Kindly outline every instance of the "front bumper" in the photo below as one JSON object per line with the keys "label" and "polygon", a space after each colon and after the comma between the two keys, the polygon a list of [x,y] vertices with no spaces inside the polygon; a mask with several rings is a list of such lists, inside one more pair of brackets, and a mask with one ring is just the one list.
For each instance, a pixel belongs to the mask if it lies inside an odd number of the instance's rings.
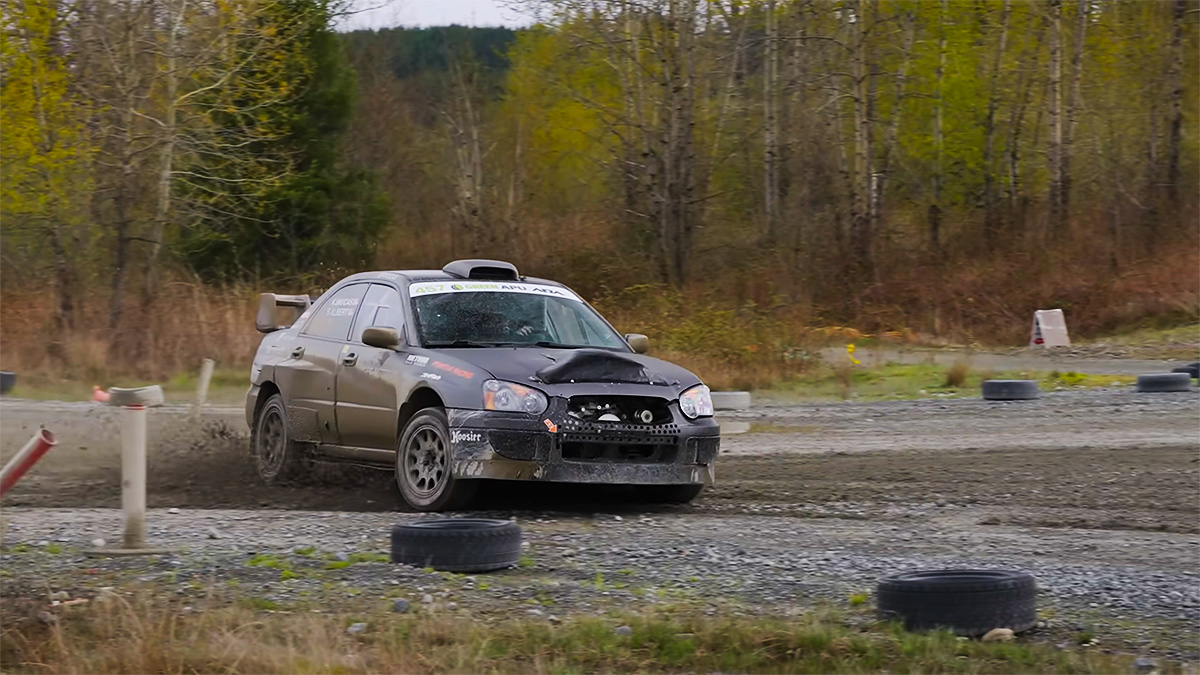
{"label": "front bumper", "polygon": [[[567,416],[565,399],[554,397],[546,413],[536,416],[519,413],[454,409],[447,410],[451,436],[452,471],[457,478],[466,478],[637,485],[670,484],[713,484],[715,477],[715,461],[719,451],[719,425],[711,418],[688,420],[672,405],[673,422],[665,424],[582,423]],[[581,458],[572,454],[571,450],[590,443],[600,447],[614,446],[653,449],[651,456],[625,460]]]}

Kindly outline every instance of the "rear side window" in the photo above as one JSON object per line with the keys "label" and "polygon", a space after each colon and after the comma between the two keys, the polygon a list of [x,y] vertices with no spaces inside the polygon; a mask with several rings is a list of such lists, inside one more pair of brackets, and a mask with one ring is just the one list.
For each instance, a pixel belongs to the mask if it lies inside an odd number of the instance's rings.
{"label": "rear side window", "polygon": [[368,284],[356,284],[339,289],[319,307],[302,331],[304,335],[342,340],[347,339],[357,311],[367,290]]}
{"label": "rear side window", "polygon": [[372,284],[365,297],[351,333],[351,341],[361,342],[363,330],[372,327],[381,327],[392,328],[401,334],[403,319],[400,295],[393,287],[377,284]]}

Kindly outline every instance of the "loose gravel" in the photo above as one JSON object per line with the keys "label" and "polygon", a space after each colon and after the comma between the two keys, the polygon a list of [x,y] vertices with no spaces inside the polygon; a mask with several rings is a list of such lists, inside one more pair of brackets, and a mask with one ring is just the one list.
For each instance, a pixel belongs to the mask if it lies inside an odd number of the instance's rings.
{"label": "loose gravel", "polygon": [[[111,451],[95,440],[15,492],[1,519],[0,599],[43,597],[62,590],[77,598],[147,586],[192,602],[219,587],[267,608],[351,609],[376,604],[391,611],[462,614],[475,617],[518,616],[548,621],[574,614],[681,604],[709,614],[796,615],[819,603],[848,606],[850,594],[871,592],[879,578],[898,571],[954,567],[1026,570],[1038,579],[1041,624],[1032,636],[1059,644],[1090,632],[1105,646],[1172,660],[1200,659],[1200,492],[1200,398],[1196,393],[1148,394],[1106,390],[1050,393],[1038,401],[999,403],[968,400],[762,405],[726,418],[749,423],[750,432],[724,438],[717,486],[687,507],[665,508],[630,503],[622,493],[579,495],[521,485],[502,490],[473,515],[516,519],[526,533],[525,555],[517,568],[487,575],[452,575],[385,563],[389,526],[421,516],[393,511],[398,503],[386,479],[267,489],[244,477],[245,429],[212,419],[192,429],[163,421],[151,489],[150,544],[172,548],[171,555],[142,558],[89,558],[81,553],[96,538],[119,541],[120,517],[113,490],[93,467],[111,467]],[[8,401],[0,406],[6,434],[15,422],[62,412]],[[188,478],[170,471],[174,458],[187,467]],[[84,423],[60,418],[71,429]]]}

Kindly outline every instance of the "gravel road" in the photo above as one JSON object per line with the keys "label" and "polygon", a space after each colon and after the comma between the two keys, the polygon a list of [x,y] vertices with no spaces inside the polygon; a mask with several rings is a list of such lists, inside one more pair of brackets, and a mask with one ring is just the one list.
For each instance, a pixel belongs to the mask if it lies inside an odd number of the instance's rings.
{"label": "gravel road", "polygon": [[987,403],[972,399],[758,406],[722,419],[749,431],[724,438],[717,485],[689,506],[668,508],[634,504],[624,492],[510,484],[489,490],[478,514],[516,519],[526,531],[527,557],[518,569],[474,577],[433,573],[370,561],[385,549],[388,525],[419,516],[403,512],[387,478],[368,471],[329,468],[324,483],[266,489],[252,476],[246,457],[245,425],[235,409],[212,409],[201,422],[189,422],[184,408],[151,411],[150,539],[176,553],[144,559],[87,559],[81,552],[97,536],[115,540],[120,528],[116,432],[113,411],[89,405],[0,401],[0,453],[9,454],[42,423],[64,440],[4,502],[0,598],[44,596],[48,588],[86,597],[109,585],[127,589],[144,583],[190,598],[219,583],[271,606],[351,607],[408,597],[416,611],[528,616],[533,620],[659,604],[688,604],[708,613],[792,614],[824,601],[846,607],[850,593],[870,591],[881,576],[900,570],[961,566],[1027,570],[1038,578],[1043,625],[1032,636],[1061,644],[1091,631],[1103,646],[1190,661],[1200,658],[1200,402],[1197,392],[1146,395],[1113,389],[1052,393],[1029,403]]}

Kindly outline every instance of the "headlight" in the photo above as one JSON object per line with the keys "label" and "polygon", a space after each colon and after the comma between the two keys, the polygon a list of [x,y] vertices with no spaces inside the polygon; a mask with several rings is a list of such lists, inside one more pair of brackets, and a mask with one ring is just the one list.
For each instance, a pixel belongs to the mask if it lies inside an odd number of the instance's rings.
{"label": "headlight", "polygon": [[680,395],[679,401],[680,409],[687,418],[694,419],[704,416],[712,416],[714,411],[709,388],[702,384],[690,388]]}
{"label": "headlight", "polygon": [[532,388],[513,383],[495,380],[486,380],[484,384],[484,408],[490,410],[522,412],[533,414],[539,414],[547,408],[548,404],[547,397],[541,392]]}

